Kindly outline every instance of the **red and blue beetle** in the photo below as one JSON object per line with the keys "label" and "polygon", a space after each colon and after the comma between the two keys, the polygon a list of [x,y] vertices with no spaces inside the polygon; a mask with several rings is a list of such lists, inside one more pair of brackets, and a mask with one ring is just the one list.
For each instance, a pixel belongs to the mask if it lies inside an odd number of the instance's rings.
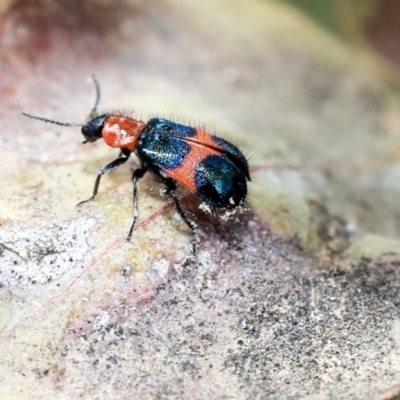
{"label": "red and blue beetle", "polygon": [[134,215],[132,224],[128,234],[130,240],[138,215],[138,181],[146,172],[150,172],[155,179],[165,185],[167,194],[173,201],[180,216],[192,232],[192,242],[193,254],[196,254],[196,226],[186,215],[182,208],[176,192],[176,181],[201,198],[205,203],[220,209],[231,210],[243,204],[247,195],[247,183],[250,179],[249,167],[246,158],[238,148],[226,140],[210,134],[205,131],[160,118],[152,118],[147,123],[122,114],[106,113],[98,115],[97,110],[100,99],[100,86],[94,74],[92,78],[96,88],[96,102],[90,114],[90,120],[84,125],[65,123],[25,113],[21,114],[31,118],[63,126],[81,126],[81,131],[85,139],[83,143],[94,142],[102,138],[108,146],[120,149],[120,156],[102,168],[97,176],[91,197],[79,203],[78,206],[94,199],[98,192],[101,177],[125,163],[134,152],[141,165],[132,174]]}

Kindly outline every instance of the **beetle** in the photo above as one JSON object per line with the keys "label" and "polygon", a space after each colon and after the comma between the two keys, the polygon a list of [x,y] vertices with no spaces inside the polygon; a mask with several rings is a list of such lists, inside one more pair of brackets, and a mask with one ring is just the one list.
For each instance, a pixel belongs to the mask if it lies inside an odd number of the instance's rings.
{"label": "beetle", "polygon": [[126,239],[130,240],[138,215],[138,181],[148,172],[166,187],[166,195],[172,199],[180,216],[192,233],[192,252],[196,256],[196,225],[188,218],[181,205],[177,193],[177,182],[198,196],[207,204],[220,209],[231,210],[243,204],[247,195],[247,181],[251,181],[248,160],[234,144],[200,129],[184,125],[162,118],[153,118],[146,122],[119,113],[97,113],[101,95],[99,82],[93,74],[92,76],[96,91],[96,99],[86,124],[65,123],[23,112],[23,116],[62,126],[80,126],[84,139],[83,144],[103,139],[108,146],[120,149],[119,156],[101,169],[96,178],[92,195],[78,204],[78,206],[91,201],[96,197],[102,177],[127,162],[131,154],[135,153],[141,166],[134,170],[132,177],[133,187],[133,221]]}

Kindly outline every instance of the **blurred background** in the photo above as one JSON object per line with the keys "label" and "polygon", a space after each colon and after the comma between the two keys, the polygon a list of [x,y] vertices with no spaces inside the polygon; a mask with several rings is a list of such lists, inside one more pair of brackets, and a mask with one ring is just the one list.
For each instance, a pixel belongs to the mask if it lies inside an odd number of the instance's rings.
{"label": "blurred background", "polygon": [[[52,36],[57,35],[57,30],[62,31],[69,30],[72,39],[80,37],[80,41],[85,41],[78,32],[95,34],[99,40],[109,37],[113,33],[120,33],[128,18],[143,7],[151,10],[155,7],[168,7],[168,2],[160,2],[154,1],[147,3],[136,0],[128,1],[123,1],[116,5],[107,0],[77,1],[62,1],[39,0],[33,4],[26,0],[2,0],[0,4],[2,15],[2,29],[4,50],[19,44],[20,48],[32,52],[50,48],[56,37],[44,39],[47,33],[52,32]],[[279,1],[264,1],[271,4],[282,3],[298,10],[331,34],[352,45],[370,52],[380,65],[384,79],[389,80],[394,84],[398,84],[397,67],[400,58],[397,43],[400,33],[399,12],[400,4],[395,0],[305,0],[301,1],[291,0],[281,0]],[[24,37],[23,29],[30,29],[31,38]],[[35,48],[29,48],[29,44],[33,45],[33,40],[40,41]],[[24,47],[21,41],[26,42]],[[70,51],[75,50],[73,45]],[[126,33],[139,33],[131,31]],[[187,2],[190,8],[191,2]]]}
{"label": "blurred background", "polygon": [[398,44],[400,37],[400,3],[395,0],[328,0],[324,1],[310,0],[299,1],[291,0],[286,0],[287,3],[299,9],[315,21],[321,26],[356,48],[364,49],[372,55],[378,64],[382,78],[397,87],[399,86],[399,72],[400,52]]}

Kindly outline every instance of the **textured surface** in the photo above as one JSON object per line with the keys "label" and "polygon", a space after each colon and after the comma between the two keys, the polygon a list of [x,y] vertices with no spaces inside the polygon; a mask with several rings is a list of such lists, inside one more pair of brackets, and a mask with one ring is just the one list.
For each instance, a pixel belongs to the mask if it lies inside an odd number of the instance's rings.
{"label": "textured surface", "polygon": [[[393,398],[399,391],[400,377],[400,257],[400,173],[400,104],[398,95],[385,88],[344,45],[303,18],[300,14],[277,3],[248,0],[198,1],[163,0],[127,1],[115,9],[115,1],[40,1],[33,7],[23,0],[11,2],[1,18],[0,59],[2,74],[0,108],[0,353],[2,361],[0,397],[29,399],[50,398],[132,398],[132,393],[141,398],[254,399]],[[79,129],[47,125],[20,117],[21,110],[68,122],[83,122],[94,100],[93,88],[88,78],[95,71],[103,87],[102,109],[125,109],[145,119],[158,115],[218,132],[239,146],[249,158],[253,170],[248,209],[233,215],[208,211],[194,196],[181,189],[183,206],[199,226],[199,258],[195,261],[190,259],[190,235],[171,204],[160,193],[161,188],[149,175],[140,180],[140,217],[131,244],[124,240],[132,219],[131,174],[135,160],[104,178],[96,201],[76,209],[75,204],[90,195],[97,171],[118,154],[100,143],[83,145]]]}

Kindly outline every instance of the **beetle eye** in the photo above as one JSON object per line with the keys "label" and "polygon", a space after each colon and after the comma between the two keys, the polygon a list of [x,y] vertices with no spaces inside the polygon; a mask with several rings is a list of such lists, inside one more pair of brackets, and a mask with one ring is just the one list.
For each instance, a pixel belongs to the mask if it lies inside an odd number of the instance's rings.
{"label": "beetle eye", "polygon": [[102,138],[102,130],[105,122],[109,116],[108,114],[104,114],[94,118],[84,125],[81,130],[82,133],[86,140],[82,143],[93,142],[101,138]]}

